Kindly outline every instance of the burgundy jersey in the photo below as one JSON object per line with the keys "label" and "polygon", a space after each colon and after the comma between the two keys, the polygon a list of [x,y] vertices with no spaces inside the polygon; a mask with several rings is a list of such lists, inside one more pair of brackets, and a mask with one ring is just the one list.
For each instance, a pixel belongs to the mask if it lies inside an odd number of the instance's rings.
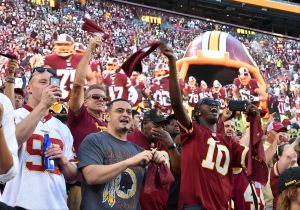
{"label": "burgundy jersey", "polygon": [[192,129],[189,130],[181,126],[181,143],[182,147],[181,160],[181,184],[179,204],[179,209],[181,210],[185,204],[200,204],[204,209],[217,210],[227,210],[230,199],[232,195],[233,185],[233,177],[232,171],[233,167],[240,167],[244,166],[246,156],[248,149],[228,138],[221,135],[215,135],[207,128],[202,127],[198,122],[192,122]]}
{"label": "burgundy jersey", "polygon": [[169,79],[168,77],[164,77],[160,79],[156,78],[153,79],[154,83],[150,86],[151,96],[153,101],[154,101],[158,104],[158,108],[163,112],[167,113],[171,113],[172,111],[171,103],[170,99],[169,88]]}
{"label": "burgundy jersey", "polygon": [[225,88],[222,87],[219,91],[215,91],[214,89],[211,90],[212,96],[215,100],[217,100],[221,102],[221,107],[219,108],[224,109],[225,109],[226,105],[225,101],[226,97],[227,97]]}
{"label": "burgundy jersey", "polygon": [[134,103],[136,103],[131,100],[131,96],[129,90],[129,89],[132,85],[130,80],[127,76],[127,75],[123,73],[117,72],[118,73],[108,74],[106,75],[104,79],[104,83],[108,89],[109,96],[111,100],[122,98]]}
{"label": "burgundy jersey", "polygon": [[137,100],[133,106],[137,106],[138,104],[142,102],[143,95],[142,94],[142,93],[145,88],[145,83],[144,81],[140,81],[139,79],[132,78],[130,79],[131,81],[132,86],[134,86],[138,93],[138,97]]}
{"label": "burgundy jersey", "polygon": [[273,210],[276,210],[277,206],[278,194],[277,186],[279,175],[277,168],[277,161],[272,168],[271,170],[270,177],[270,186],[272,191],[273,197]]}
{"label": "burgundy jersey", "polygon": [[73,85],[73,83],[75,76],[76,68],[82,57],[82,55],[80,54],[73,54],[70,59],[71,60],[67,60],[62,57],[61,57],[56,54],[52,54],[45,57],[44,65],[46,66],[50,66],[52,68],[56,70],[57,77],[61,77],[61,80],[60,87],[62,91],[62,98],[63,100],[67,100],[68,98]]}
{"label": "burgundy jersey", "polygon": [[233,197],[234,205],[235,209],[240,210],[255,210],[253,195],[251,187],[252,184],[252,188],[255,189],[255,193],[257,198],[258,206],[258,210],[263,210],[264,208],[264,199],[262,191],[262,187],[260,183],[251,181],[251,186],[247,178],[247,176],[242,170],[242,168],[234,168],[233,174],[234,184]]}
{"label": "burgundy jersey", "polygon": [[195,107],[195,106],[198,102],[200,99],[200,95],[201,89],[198,87],[192,87],[188,85],[185,89],[186,93],[187,91],[188,99],[188,105],[191,107]]}
{"label": "burgundy jersey", "polygon": [[208,97],[212,97],[212,93],[210,88],[206,88],[200,87],[200,92],[199,96],[200,94],[200,99]]}
{"label": "burgundy jersey", "polygon": [[[150,194],[144,192],[144,188],[143,188],[140,195],[140,199],[141,209],[144,210],[154,210],[152,209],[159,210],[166,210],[167,208],[167,204],[169,192],[170,191],[165,189],[163,190],[157,191]],[[150,142],[142,133],[142,132],[137,129],[133,132],[128,134],[127,137],[128,141],[130,141],[146,150],[150,150],[152,148],[157,148],[158,151],[167,151],[167,148],[160,142],[159,141],[155,142]]]}
{"label": "burgundy jersey", "polygon": [[285,102],[286,96],[281,94],[278,98],[277,101],[278,99],[278,110],[279,114],[283,115],[284,113],[285,115],[286,108],[286,104]]}
{"label": "burgundy jersey", "polygon": [[68,112],[68,119],[67,124],[74,138],[74,147],[76,151],[83,140],[88,134],[106,130],[107,123],[103,120],[104,121],[100,121],[88,113],[84,105],[80,109],[79,113],[76,117],[74,114],[70,109]]}
{"label": "burgundy jersey", "polygon": [[258,95],[255,91],[255,89],[259,88],[259,86],[257,80],[253,79],[250,79],[249,83],[246,85],[242,85],[239,78],[235,78],[233,83],[238,89],[241,99],[242,100],[247,100],[252,101],[252,97],[257,97]]}

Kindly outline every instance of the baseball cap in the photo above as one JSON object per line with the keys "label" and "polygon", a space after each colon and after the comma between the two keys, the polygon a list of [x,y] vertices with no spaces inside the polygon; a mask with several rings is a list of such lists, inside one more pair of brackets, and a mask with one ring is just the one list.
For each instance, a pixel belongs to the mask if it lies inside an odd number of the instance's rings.
{"label": "baseball cap", "polygon": [[280,176],[278,180],[277,187],[279,194],[283,192],[283,191],[289,187],[294,186],[300,186],[300,167],[293,167],[286,169]]}
{"label": "baseball cap", "polygon": [[150,110],[145,112],[143,116],[143,121],[151,121],[155,123],[167,122],[167,120],[163,114],[157,109],[150,109]]}
{"label": "baseball cap", "polygon": [[17,94],[22,95],[20,96],[24,97],[24,91],[20,88],[14,88],[14,93]]}
{"label": "baseball cap", "polygon": [[176,116],[174,115],[176,114],[171,114],[167,117],[165,118],[169,121],[175,119],[173,120],[177,120]]}
{"label": "baseball cap", "polygon": [[277,132],[282,131],[287,131],[287,127],[286,129],[283,124],[277,121],[275,121],[271,123],[267,126],[267,132],[272,131],[272,130]]}

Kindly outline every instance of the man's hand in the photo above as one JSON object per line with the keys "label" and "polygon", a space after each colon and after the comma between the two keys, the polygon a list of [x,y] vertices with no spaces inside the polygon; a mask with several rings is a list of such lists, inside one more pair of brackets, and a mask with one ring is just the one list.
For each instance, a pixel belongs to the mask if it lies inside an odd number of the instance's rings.
{"label": "man's hand", "polygon": [[171,48],[165,43],[161,43],[160,45],[160,49],[163,54],[170,60],[174,60],[175,62],[176,58],[176,57],[172,49],[173,48]]}
{"label": "man's hand", "polygon": [[256,108],[258,107],[250,103],[247,108],[246,110],[246,114],[249,115],[254,115],[258,117],[260,116],[260,112],[258,108]]}
{"label": "man's hand", "polygon": [[10,59],[7,66],[7,70],[8,76],[14,76],[16,68],[18,67],[18,60],[12,59]]}
{"label": "man's hand", "polygon": [[144,150],[143,152],[139,153],[136,155],[128,159],[127,159],[129,167],[130,166],[145,166],[152,160],[153,156],[152,152],[148,150]]}
{"label": "man's hand", "polygon": [[46,87],[42,93],[42,97],[40,103],[41,104],[46,108],[48,109],[52,106],[51,105],[58,101],[61,97],[62,93],[59,87],[58,86],[50,85],[47,87]]}
{"label": "man's hand", "polygon": [[97,46],[101,46],[103,38],[101,37],[103,36],[96,36],[94,37],[90,40],[88,45],[88,49],[92,51],[96,49]]}
{"label": "man's hand", "polygon": [[59,145],[56,145],[54,144],[52,145],[48,148],[47,149],[44,155],[50,159],[56,160],[55,161],[56,163],[62,167],[62,166],[67,165],[69,161],[67,159],[64,155]]}
{"label": "man's hand", "polygon": [[163,163],[167,165],[169,169],[170,167],[170,162],[169,157],[167,152],[163,151],[157,151],[156,149],[152,149],[151,151],[153,155],[153,156],[152,160],[156,163]]}
{"label": "man's hand", "polygon": [[151,130],[151,134],[153,138],[156,138],[160,140],[158,141],[161,141],[167,148],[173,145],[174,143],[174,142],[172,138],[168,132],[161,128],[152,128]]}

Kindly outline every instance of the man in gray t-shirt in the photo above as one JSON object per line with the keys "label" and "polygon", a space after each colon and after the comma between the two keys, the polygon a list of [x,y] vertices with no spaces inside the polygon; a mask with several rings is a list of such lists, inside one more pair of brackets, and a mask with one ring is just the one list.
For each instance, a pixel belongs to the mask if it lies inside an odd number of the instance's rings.
{"label": "man in gray t-shirt", "polygon": [[82,195],[81,210],[103,209],[126,210],[133,210],[140,209],[139,198],[140,193],[145,172],[144,168],[140,167],[141,163],[147,163],[152,160],[158,163],[165,162],[165,159],[160,152],[144,150],[138,146],[132,143],[127,141],[127,134],[130,129],[132,122],[132,117],[131,113],[132,109],[131,105],[124,99],[117,99],[108,104],[108,126],[107,132],[95,133],[88,135],[81,144],[78,151],[79,167],[83,174],[82,191]]}

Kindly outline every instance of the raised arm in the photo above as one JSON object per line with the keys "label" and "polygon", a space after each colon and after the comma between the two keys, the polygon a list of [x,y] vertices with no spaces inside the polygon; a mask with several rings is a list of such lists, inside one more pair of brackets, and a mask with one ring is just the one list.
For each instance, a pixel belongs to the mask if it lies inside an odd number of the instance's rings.
{"label": "raised arm", "polygon": [[176,67],[176,58],[172,49],[165,44],[161,44],[160,48],[162,53],[169,59],[170,76],[169,77],[170,81],[169,84],[170,94],[171,104],[177,119],[180,124],[186,128],[191,128],[192,126],[190,116],[189,118],[188,113],[183,104],[182,94],[181,91],[177,74],[178,73]]}
{"label": "raised arm", "polygon": [[89,62],[92,54],[96,47],[101,44],[102,37],[95,37],[90,40],[90,41],[86,50],[83,56],[76,69],[76,72],[73,84],[73,87],[71,91],[69,103],[69,109],[75,113],[75,115],[78,114],[80,109],[84,102],[84,90],[85,80],[89,71]]}
{"label": "raised arm", "polygon": [[15,80],[15,71],[18,65],[18,61],[14,59],[10,59],[8,63],[7,70],[7,76],[5,84],[4,94],[9,98],[14,108],[15,108],[15,96],[14,92]]}

